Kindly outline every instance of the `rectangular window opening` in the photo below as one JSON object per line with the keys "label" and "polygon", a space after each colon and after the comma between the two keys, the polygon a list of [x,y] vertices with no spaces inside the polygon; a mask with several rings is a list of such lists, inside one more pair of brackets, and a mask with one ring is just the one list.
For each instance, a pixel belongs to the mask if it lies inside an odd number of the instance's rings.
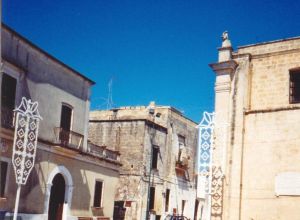
{"label": "rectangular window opening", "polygon": [[170,189],[166,189],[166,193],[165,204],[165,212],[168,212],[169,208],[169,201],[170,193]]}
{"label": "rectangular window opening", "polygon": [[182,200],[182,215],[184,215],[184,211],[186,202],[186,200]]}
{"label": "rectangular window opening", "polygon": [[185,155],[184,152],[185,154],[186,148],[186,143],[185,143],[186,141],[184,136],[183,135],[179,135],[178,133],[178,161],[182,161],[182,160]]}
{"label": "rectangular window opening", "polygon": [[101,207],[102,201],[102,196],[103,186],[103,182],[101,181],[96,181],[95,184],[94,198],[94,202],[93,207]]}
{"label": "rectangular window opening", "polygon": [[300,70],[296,70],[298,71],[290,71],[290,103],[300,103]]}
{"label": "rectangular window opening", "polygon": [[16,90],[17,80],[14,78],[4,73],[2,77],[1,92],[1,123],[2,127],[8,128],[12,128],[13,126],[14,113],[13,111],[15,107]]}
{"label": "rectangular window opening", "polygon": [[64,104],[63,103],[61,110],[60,130],[59,137],[60,140],[63,145],[68,145],[70,141],[71,136],[70,135],[71,126],[72,114],[72,108]]}
{"label": "rectangular window opening", "polygon": [[63,130],[68,131],[70,131],[71,127],[72,110],[72,108],[66,105],[62,105],[61,114],[61,119],[60,126]]}
{"label": "rectangular window opening", "polygon": [[182,135],[178,134],[178,138],[179,148],[181,146],[185,146],[186,145],[185,141],[186,143],[185,137]]}
{"label": "rectangular window opening", "polygon": [[5,197],[5,189],[6,183],[7,173],[8,163],[3,161],[0,161],[0,173],[1,171],[0,176],[1,179],[0,184],[0,197]]}
{"label": "rectangular window opening", "polygon": [[149,194],[150,198],[149,205],[149,210],[154,210],[155,196],[155,187],[150,187],[150,196]]}
{"label": "rectangular window opening", "polygon": [[198,212],[199,202],[196,198],[195,202],[194,213],[194,219],[197,219]]}
{"label": "rectangular window opening", "polygon": [[158,167],[158,158],[159,152],[159,148],[160,147],[154,146],[152,148],[152,169],[157,169]]}

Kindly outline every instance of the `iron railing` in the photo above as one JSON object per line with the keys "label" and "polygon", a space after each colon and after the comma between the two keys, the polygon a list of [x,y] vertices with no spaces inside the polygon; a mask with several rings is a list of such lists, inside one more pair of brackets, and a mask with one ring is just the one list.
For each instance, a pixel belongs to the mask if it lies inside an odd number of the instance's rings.
{"label": "iron railing", "polygon": [[1,126],[4,128],[13,128],[14,126],[14,113],[13,109],[5,107],[1,107]]}
{"label": "iron railing", "polygon": [[165,219],[166,220],[190,220],[190,219],[182,215],[175,215],[177,214],[171,215],[170,214],[166,216]]}
{"label": "iron railing", "polygon": [[[83,151],[83,138],[84,136],[75,132],[71,131],[67,131],[63,129],[60,127],[56,127],[54,128],[55,138],[55,144],[58,144],[64,147],[72,148],[78,150]],[[120,162],[120,156],[119,152],[107,149],[106,148],[105,146],[99,146],[89,142],[88,145],[87,151],[85,153],[92,156],[96,157],[100,159],[104,159],[116,162]]]}
{"label": "iron railing", "polygon": [[119,152],[107,149],[105,146],[99,146],[95,144],[91,143],[88,143],[88,153],[92,155],[101,159],[108,159],[108,160],[120,162],[120,156]]}
{"label": "iron railing", "polygon": [[178,168],[186,170],[190,167],[188,167],[188,162],[186,160],[182,161],[177,160],[175,163],[175,167]]}
{"label": "iron railing", "polygon": [[55,138],[55,144],[58,144],[62,146],[77,149],[82,149],[83,145],[83,138],[84,136],[80,134],[73,131],[67,131],[60,127],[56,127],[54,128]]}

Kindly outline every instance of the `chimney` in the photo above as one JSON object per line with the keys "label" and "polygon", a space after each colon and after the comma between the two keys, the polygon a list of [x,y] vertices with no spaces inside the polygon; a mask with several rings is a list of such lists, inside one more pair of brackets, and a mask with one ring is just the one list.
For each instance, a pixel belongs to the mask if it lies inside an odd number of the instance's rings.
{"label": "chimney", "polygon": [[153,101],[151,101],[148,107],[149,111],[150,112],[148,113],[153,115],[155,111],[155,102]]}

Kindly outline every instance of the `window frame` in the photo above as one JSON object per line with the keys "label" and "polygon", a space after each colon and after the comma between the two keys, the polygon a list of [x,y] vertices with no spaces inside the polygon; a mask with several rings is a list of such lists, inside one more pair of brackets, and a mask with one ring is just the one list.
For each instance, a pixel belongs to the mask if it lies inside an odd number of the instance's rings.
{"label": "window frame", "polygon": [[170,196],[170,189],[168,188],[166,188],[165,194],[166,192],[165,197],[165,212],[168,212],[169,208]]}
{"label": "window frame", "polygon": [[[11,126],[14,127],[15,116],[13,111],[15,108],[17,104],[18,96],[18,85],[19,81],[15,74],[8,74],[7,72],[3,72],[1,75],[1,79],[0,86],[1,84],[0,95],[0,99],[1,113],[3,110],[4,106],[3,104],[5,103],[2,103],[4,98],[3,95],[3,91],[2,91],[4,87],[2,86],[4,77],[6,76],[15,80],[14,101],[13,106],[11,110],[12,110],[12,117]],[[1,127],[5,126],[7,125],[2,125],[2,114],[1,116]],[[7,107],[6,105],[5,107]]]}
{"label": "window frame", "polygon": [[2,162],[8,163],[7,164],[6,177],[4,189],[4,195],[2,196],[0,191],[0,197],[1,199],[6,198],[7,193],[9,184],[10,171],[11,163],[11,159],[2,157],[0,160]]}
{"label": "window frame", "polygon": [[185,147],[186,145],[186,137],[185,136],[181,134],[177,134],[178,140],[178,147],[182,146],[181,145]]}
{"label": "window frame", "polygon": [[149,193],[149,210],[155,210],[155,196],[156,190],[154,186],[150,186]]}
{"label": "window frame", "polygon": [[[91,207],[96,208],[102,208],[103,206],[103,201],[104,185],[104,181],[101,179],[95,179],[94,184],[94,191],[93,202],[93,206]],[[95,202],[96,194],[96,186],[97,182],[101,182],[102,183],[101,188],[100,199],[99,206],[95,206],[96,200]]]}
{"label": "window frame", "polygon": [[72,131],[73,125],[74,111],[74,107],[71,105],[67,103],[63,102],[62,101],[60,112],[60,123],[59,121],[60,125],[59,125],[62,129],[62,116],[63,108],[64,106],[70,109],[71,110],[70,123],[70,127],[69,131]]}
{"label": "window frame", "polygon": [[[289,103],[292,104],[296,104],[300,103],[300,68],[289,69]],[[295,99],[295,91],[296,90],[298,90],[298,94],[296,94],[297,95]],[[295,75],[297,75],[298,80],[296,79]]]}
{"label": "window frame", "polygon": [[182,151],[184,148],[186,152],[187,148],[186,143],[186,136],[185,136],[181,134],[177,134],[178,142],[178,151],[177,155],[178,157],[177,161],[179,162],[183,159],[181,158],[182,156]]}
{"label": "window frame", "polygon": [[187,200],[185,200],[183,199],[181,203],[181,215],[184,215],[184,212]]}
{"label": "window frame", "polygon": [[153,170],[157,170],[158,168],[158,163],[160,150],[159,146],[153,145],[152,147],[151,162],[151,169]]}

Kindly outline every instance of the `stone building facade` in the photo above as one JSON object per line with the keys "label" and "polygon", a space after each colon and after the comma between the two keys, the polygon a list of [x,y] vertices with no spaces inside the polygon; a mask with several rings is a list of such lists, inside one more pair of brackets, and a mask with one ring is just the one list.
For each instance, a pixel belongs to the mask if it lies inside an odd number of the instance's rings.
{"label": "stone building facade", "polygon": [[0,219],[5,216],[11,216],[14,209],[16,193],[16,183],[11,159],[12,155],[15,121],[13,109],[19,105],[23,96],[39,103],[39,111],[43,119],[40,123],[35,164],[26,185],[22,186],[19,207],[19,215],[24,220],[36,219],[41,220],[92,219],[87,217],[97,216],[101,219],[111,219],[113,215],[113,208],[114,192],[119,176],[119,154],[88,142],[88,123],[90,99],[90,89],[94,82],[45,52],[8,27],[3,24],[2,29],[2,70],[0,74],[1,119],[0,134],[0,154],[1,181],[0,188]]}
{"label": "stone building facade", "polygon": [[216,126],[215,133],[214,167],[222,173],[216,177],[220,183],[219,188],[213,186],[212,199],[217,205],[211,208],[211,219],[236,220],[257,220],[266,219],[271,220],[300,219],[300,210],[298,206],[300,202],[300,165],[299,161],[300,153],[300,134],[298,130],[300,123],[300,37],[238,47],[237,51],[233,51],[227,33],[224,33],[222,46],[219,50],[219,58],[218,62],[210,65],[216,74],[215,95]]}
{"label": "stone building facade", "polygon": [[165,106],[157,106],[152,101],[149,106],[125,107],[103,111],[92,111],[90,115],[89,138],[98,145],[104,145],[112,147],[112,149],[120,152],[122,167],[120,173],[120,179],[115,197],[115,219],[122,219],[135,220],[146,219],[148,212],[151,219],[164,219],[169,214],[184,215],[190,219],[194,219],[194,215],[200,215],[195,206],[196,202],[195,166],[197,151],[197,131],[195,123],[182,115],[179,111],[171,107]]}

